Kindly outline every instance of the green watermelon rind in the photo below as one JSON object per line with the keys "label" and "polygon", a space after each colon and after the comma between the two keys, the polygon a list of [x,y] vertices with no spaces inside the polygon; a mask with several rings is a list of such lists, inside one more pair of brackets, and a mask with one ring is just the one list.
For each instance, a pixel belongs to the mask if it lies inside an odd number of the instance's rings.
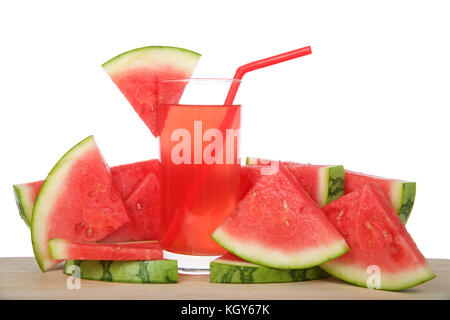
{"label": "green watermelon rind", "polygon": [[[158,68],[159,64],[145,59],[146,55],[159,51],[162,53],[166,54],[166,58],[162,62],[167,63],[167,54],[177,54],[177,58],[172,61],[177,65],[183,65],[181,58],[185,58],[185,63],[195,66],[198,60],[202,56],[198,53],[187,49],[177,47],[167,46],[146,46],[124,52],[110,59],[101,65],[109,75],[129,69],[132,62],[137,66],[142,66]],[[138,58],[142,57],[143,58],[142,62],[130,61],[133,57]]]}
{"label": "green watermelon rind", "polygon": [[[132,283],[178,283],[178,268],[176,260],[162,260],[140,261],[110,261],[88,260],[67,260],[64,269],[64,273],[71,276],[79,275],[81,279],[113,282]],[[80,267],[78,275],[74,267],[75,266]]]}
{"label": "green watermelon rind", "polygon": [[320,194],[321,202],[320,200],[319,206],[321,207],[335,200],[344,195],[345,177],[344,167],[341,165],[334,166],[325,166],[320,169],[320,181],[321,187],[318,189],[325,191],[324,194]]}
{"label": "green watermelon rind", "polygon": [[51,205],[50,200],[57,198],[59,186],[62,182],[65,174],[69,172],[72,166],[68,165],[65,171],[59,170],[67,164],[74,162],[85,152],[97,147],[94,137],[91,135],[86,138],[77,144],[64,154],[62,158],[57,162],[48,175],[41,188],[36,198],[32,215],[31,234],[33,249],[39,268],[44,272],[60,262],[55,263],[49,256],[48,243],[46,237],[46,225],[50,207]]}
{"label": "green watermelon rind", "polygon": [[303,269],[315,267],[327,261],[332,260],[342,255],[347,252],[349,248],[344,239],[336,241],[329,245],[307,250],[303,250],[296,252],[283,252],[276,248],[265,247],[257,243],[244,242],[240,239],[227,235],[220,227],[215,230],[211,236],[219,245],[240,258],[252,263],[272,268],[283,269]]}
{"label": "green watermelon rind", "polygon": [[34,204],[29,198],[29,191],[27,191],[27,188],[30,188],[25,184],[16,184],[18,185],[13,185],[13,189],[15,198],[19,213],[21,217],[28,227],[31,227],[32,213],[34,205]]}
{"label": "green watermelon rind", "polygon": [[[407,289],[418,285],[428,281],[436,277],[436,275],[428,265],[425,265],[413,271],[406,271],[393,274],[384,275],[381,271],[380,276],[380,290],[393,291],[397,291]],[[337,278],[352,284],[363,287],[367,287],[367,280],[370,275],[366,271],[366,269],[357,267],[339,262],[335,261],[329,261],[319,266],[328,273]]]}
{"label": "green watermelon rind", "polygon": [[295,282],[320,279],[328,277],[329,275],[319,267],[315,267],[307,269],[278,269],[261,266],[243,261],[227,260],[229,259],[218,258],[210,263],[210,283],[232,283],[236,284],[267,283],[272,283]]}
{"label": "green watermelon rind", "polygon": [[403,224],[406,224],[407,222],[414,205],[416,190],[416,183],[414,182],[403,182],[401,185],[401,201],[399,209],[397,211],[399,217]]}

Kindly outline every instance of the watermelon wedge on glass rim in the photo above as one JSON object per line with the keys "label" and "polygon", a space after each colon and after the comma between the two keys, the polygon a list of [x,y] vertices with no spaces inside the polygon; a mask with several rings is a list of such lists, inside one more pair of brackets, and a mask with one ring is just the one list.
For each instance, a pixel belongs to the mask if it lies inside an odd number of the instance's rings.
{"label": "watermelon wedge on glass rim", "polygon": [[356,190],[327,205],[322,209],[328,218],[343,236],[351,250],[340,257],[319,266],[327,272],[340,279],[364,287],[385,290],[401,290],[418,285],[435,277],[434,273],[401,222],[394,209],[380,187],[375,183],[370,183],[361,188]]}
{"label": "watermelon wedge on glass rim", "polygon": [[102,156],[93,136],[89,136],[69,150],[57,163],[50,172],[42,186],[36,199],[32,215],[31,235],[34,253],[38,264],[42,271],[46,271],[61,262],[50,258],[48,246],[48,240],[54,238],[65,238],[73,241],[88,242],[95,242],[111,233],[129,221],[128,214],[120,194],[113,185],[110,171]]}
{"label": "watermelon wedge on glass rim", "polygon": [[[160,129],[163,124],[166,116],[158,111],[158,100],[164,99],[165,103],[171,103],[176,104],[181,97],[185,84],[181,83],[177,85],[170,86],[170,90],[163,93],[157,91],[157,81],[171,79],[185,79],[190,78],[195,68],[200,57],[200,54],[186,49],[166,46],[149,46],[128,51],[121,54],[105,62],[102,66],[129,102],[140,117],[151,131],[155,137],[159,136]],[[158,97],[158,95],[164,95],[164,97]]]}
{"label": "watermelon wedge on glass rim", "polygon": [[271,175],[263,175],[249,191],[225,220],[214,232],[211,236],[219,244],[230,252],[247,261],[269,267],[283,269],[301,269],[313,267],[324,262],[335,258],[348,251],[348,247],[344,239],[328,220],[316,203],[298,183],[285,166],[280,162],[278,171]]}

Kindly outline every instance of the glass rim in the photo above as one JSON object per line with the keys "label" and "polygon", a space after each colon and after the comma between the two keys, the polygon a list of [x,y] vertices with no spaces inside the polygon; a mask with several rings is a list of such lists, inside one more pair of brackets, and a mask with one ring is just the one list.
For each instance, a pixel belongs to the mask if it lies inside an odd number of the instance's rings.
{"label": "glass rim", "polygon": [[185,78],[181,79],[168,79],[158,80],[158,82],[166,83],[183,82],[194,82],[203,83],[201,82],[208,83],[241,83],[242,81],[241,79],[223,78]]}

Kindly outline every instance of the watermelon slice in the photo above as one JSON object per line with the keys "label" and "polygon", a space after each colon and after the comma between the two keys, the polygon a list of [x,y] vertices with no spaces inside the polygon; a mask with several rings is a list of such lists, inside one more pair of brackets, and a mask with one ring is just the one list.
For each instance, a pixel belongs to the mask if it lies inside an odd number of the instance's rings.
{"label": "watermelon slice", "polygon": [[434,278],[434,274],[403,225],[389,201],[377,184],[367,184],[362,188],[350,193],[322,208],[328,218],[345,238],[350,248],[349,252],[334,260],[320,265],[324,270],[336,277],[345,281],[364,287],[369,287],[385,290],[402,290],[419,284]]}
{"label": "watermelon slice", "polygon": [[[136,200],[129,199],[134,190],[135,192],[133,198],[138,199],[144,197],[147,203],[159,203],[159,192],[152,192],[145,194],[147,190],[145,186],[149,184],[154,184],[154,188],[159,188],[158,179],[160,167],[160,161],[156,159],[111,167],[112,180],[121,195],[123,199],[127,199],[126,205],[128,212],[132,211],[136,208],[140,208],[141,217],[147,217],[152,221],[149,235],[142,236],[142,232],[138,231],[134,234],[129,222],[106,237],[100,240],[100,242],[110,243],[128,241],[159,240],[160,236],[160,231],[158,227],[160,223],[159,211],[158,207],[139,204]],[[26,223],[31,226],[32,209],[33,210],[35,199],[44,181],[45,180],[22,184],[18,184],[13,186],[17,205],[20,213]]]}
{"label": "watermelon slice", "polygon": [[210,264],[210,283],[269,283],[294,282],[319,279],[330,276],[320,268],[316,267],[305,269],[290,269],[292,270],[270,268],[254,264],[241,259],[231,253],[226,253],[226,254],[214,260]]}
{"label": "watermelon slice", "polygon": [[111,173],[98,148],[93,136],[89,136],[67,152],[52,169],[42,186],[36,199],[35,205],[33,210],[31,232],[33,248],[37,262],[42,271],[46,271],[60,262],[50,258],[48,248],[48,239],[59,237],[74,241],[94,242],[104,237],[129,221],[128,215],[122,199],[112,183]]}
{"label": "watermelon slice", "polygon": [[144,161],[111,167],[112,180],[115,186],[116,186],[122,197],[125,200],[131,195],[142,182],[150,172],[157,176],[159,178],[160,167],[160,163],[159,159],[151,159],[153,160]]}
{"label": "watermelon slice", "polygon": [[353,172],[345,169],[345,193],[348,193],[358,189],[368,183],[377,183],[386,196],[390,199],[391,203],[403,224],[406,224],[412,210],[415,198],[416,186],[416,182],[409,182],[400,180],[390,179]]}
{"label": "watermelon slice", "polygon": [[[321,207],[338,198],[344,194],[344,169],[342,165],[331,166],[291,163],[293,162],[283,162],[294,176],[300,185],[315,201]],[[259,178],[261,166],[271,165],[272,161],[263,160],[255,158],[247,158],[247,162],[248,166],[243,166],[241,170],[241,177],[240,194],[242,198]]]}
{"label": "watermelon slice", "polygon": [[[64,273],[68,275],[77,276],[83,279],[118,282],[137,283],[178,283],[178,268],[176,260],[163,260],[141,261],[109,261],[75,260],[67,260],[65,264]],[[77,268],[80,273],[77,275]]]}
{"label": "watermelon slice", "polygon": [[280,162],[278,173],[271,175],[263,175],[219,227],[212,233],[212,238],[226,249],[244,260],[269,267],[284,269],[302,269],[312,267],[341,255],[349,249],[344,239],[327,219],[319,207],[303,189],[285,167]]}
{"label": "watermelon slice", "polygon": [[70,259],[79,260],[157,260],[163,258],[163,253],[159,242],[155,241],[130,242],[114,243],[86,243],[69,241],[65,239],[55,238],[48,241],[48,245],[51,258],[57,260],[66,260]]}
{"label": "watermelon slice", "polygon": [[[170,103],[177,103],[183,92],[185,84],[174,86],[162,93],[157,97],[157,81],[167,79],[185,79],[190,77],[200,57],[198,53],[181,48],[160,46],[149,46],[128,51],[117,56],[101,65],[130,103],[134,109],[151,131],[155,137],[159,136],[159,128],[165,119],[164,115],[158,114],[158,110],[157,106],[158,98]],[[158,120],[158,117],[163,118]],[[166,96],[161,97],[162,94]]]}
{"label": "watermelon slice", "polygon": [[45,180],[35,181],[37,182],[28,183],[13,185],[14,194],[19,212],[22,218],[27,225],[31,227],[32,213],[33,209],[35,200],[44,181]]}

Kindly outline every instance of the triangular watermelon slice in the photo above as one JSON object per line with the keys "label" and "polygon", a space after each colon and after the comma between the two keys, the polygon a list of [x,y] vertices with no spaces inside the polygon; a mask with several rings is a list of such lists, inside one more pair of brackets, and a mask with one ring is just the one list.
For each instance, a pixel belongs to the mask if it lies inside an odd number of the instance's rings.
{"label": "triangular watermelon slice", "polygon": [[160,163],[159,159],[154,159],[150,160],[132,163],[111,167],[111,172],[114,185],[116,186],[122,197],[125,201],[131,195],[147,176],[149,173],[153,173],[157,177],[159,177],[160,167]]}
{"label": "triangular watermelon slice", "polygon": [[272,175],[263,175],[226,219],[212,234],[213,239],[226,249],[244,260],[269,267],[284,269],[300,269],[312,267],[341,255],[347,251],[348,247],[344,239],[327,219],[316,203],[300,186],[284,165],[280,163],[278,172]]}
{"label": "triangular watermelon slice", "polygon": [[13,185],[13,188],[17,206],[20,214],[25,223],[29,226],[31,226],[32,214],[33,209],[36,198],[45,180],[40,181]]}
{"label": "triangular watermelon slice", "polygon": [[130,242],[116,243],[87,243],[71,241],[59,238],[55,238],[48,241],[49,250],[51,258],[57,260],[66,260],[70,259],[79,260],[156,260],[163,259],[163,252],[159,242],[155,241]]}
{"label": "triangular watermelon slice", "polygon": [[[157,106],[158,104],[158,99],[162,99],[161,92],[157,97],[157,81],[167,79],[183,79],[190,78],[197,63],[201,55],[192,51],[176,47],[158,46],[149,46],[128,51],[117,56],[104,63],[102,66],[133,107],[134,109],[151,131],[155,137],[159,136],[159,129],[165,119],[164,115],[159,114]],[[183,93],[184,85],[172,86],[170,91],[166,90],[164,93],[164,101],[173,103],[177,103]]]}
{"label": "triangular watermelon slice", "polygon": [[345,170],[345,194],[349,193],[362,187],[368,183],[376,183],[381,189],[386,196],[387,196],[403,224],[406,224],[412,210],[415,200],[416,186],[415,182],[404,181],[395,179],[391,179]]}
{"label": "triangular watermelon slice", "polygon": [[59,261],[50,259],[48,248],[48,240],[52,238],[63,238],[74,241],[94,242],[103,238],[129,221],[127,211],[120,195],[113,185],[110,171],[101,154],[93,137],[92,135],[76,145],[65,154],[51,170],[40,190],[33,208],[31,234],[35,256],[41,270],[45,271],[59,263]]}
{"label": "triangular watermelon slice", "polygon": [[[344,169],[342,165],[331,165],[333,166],[321,165],[303,164],[288,162],[282,162],[294,176],[300,185],[315,201],[321,207],[338,198],[344,194]],[[279,161],[264,160],[256,158],[247,158],[247,166],[241,167],[240,200],[261,176],[261,167],[268,166]]]}
{"label": "triangular watermelon slice", "polygon": [[422,283],[436,277],[420,252],[385,195],[377,184],[372,183],[366,185],[362,188],[352,192],[327,205],[323,209],[328,218],[344,237],[350,247],[350,251],[338,258],[320,265],[323,269],[334,276],[343,280],[360,286],[386,290],[402,290]]}

